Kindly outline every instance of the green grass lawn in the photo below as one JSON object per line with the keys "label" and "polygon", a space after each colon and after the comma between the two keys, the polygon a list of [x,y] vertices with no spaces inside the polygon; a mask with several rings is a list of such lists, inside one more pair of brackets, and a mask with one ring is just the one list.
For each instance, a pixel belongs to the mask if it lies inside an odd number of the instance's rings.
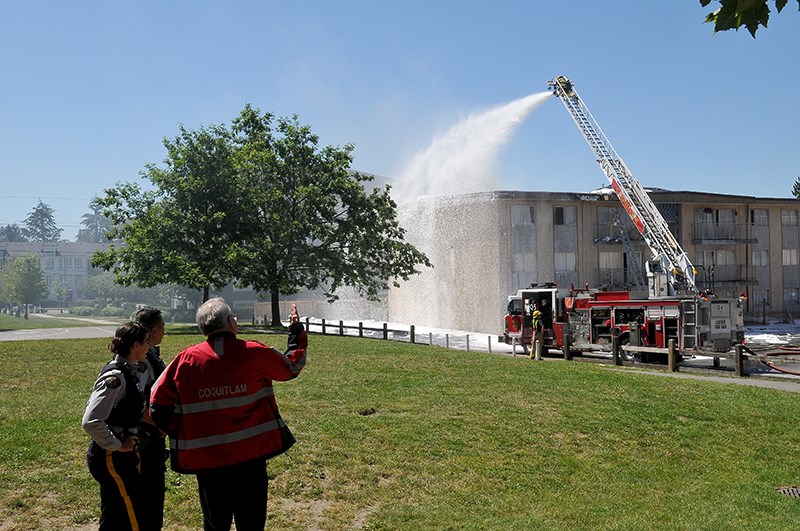
{"label": "green grass lawn", "polygon": [[[527,359],[381,341],[313,335],[307,367],[296,381],[276,384],[277,402],[299,441],[292,450],[270,462],[269,529],[379,530],[438,529],[510,530],[545,529],[795,529],[800,518],[800,501],[777,494],[777,487],[800,485],[800,445],[798,395],[773,390],[640,374],[593,364],[552,361],[536,364]],[[96,485],[85,468],[84,455],[88,440],[79,423],[96,374],[107,359],[106,340],[0,342],[0,530],[74,528],[95,529],[100,506]],[[168,473],[166,529],[200,529],[202,525],[194,477]],[[167,359],[201,337],[196,335],[172,335],[161,346]],[[282,349],[285,336],[253,336],[275,343]]]}

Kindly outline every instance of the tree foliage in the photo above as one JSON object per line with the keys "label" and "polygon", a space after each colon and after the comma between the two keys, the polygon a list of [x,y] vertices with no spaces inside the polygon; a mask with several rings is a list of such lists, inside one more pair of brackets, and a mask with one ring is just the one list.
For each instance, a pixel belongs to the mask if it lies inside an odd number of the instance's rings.
{"label": "tree foliage", "polygon": [[107,234],[112,228],[110,220],[103,214],[103,207],[98,199],[94,198],[89,204],[90,212],[83,215],[81,222],[81,227],[76,238],[77,242],[100,243],[107,241]]}
{"label": "tree foliage", "polygon": [[30,241],[41,242],[47,242],[58,241],[63,230],[57,227],[54,217],[54,209],[40,200],[34,209],[29,214],[23,223],[24,227],[23,232]]}
{"label": "tree foliage", "polygon": [[4,226],[0,227],[0,242],[24,242],[28,241],[23,229],[16,224],[9,224]]}
{"label": "tree foliage", "polygon": [[388,288],[388,280],[397,277],[407,280],[419,264],[431,266],[426,256],[404,240],[404,231],[397,220],[396,205],[390,197],[388,187],[376,188],[369,192],[364,188],[373,178],[350,170],[353,146],[319,148],[318,138],[308,126],[299,124],[296,116],[278,119],[247,106],[233,124],[234,140],[237,147],[237,166],[250,192],[247,197],[248,233],[238,249],[237,268],[239,280],[259,291],[271,293],[273,321],[279,315],[278,294],[292,294],[301,288],[320,289],[333,301],[340,286],[353,286],[366,298],[376,300],[381,290]]}
{"label": "tree foliage", "polygon": [[322,288],[332,300],[339,286],[355,286],[365,297],[375,300],[391,279],[393,283],[417,273],[417,265],[431,266],[426,256],[406,241],[387,187],[367,191],[364,186],[373,178],[350,170],[352,146],[319,148],[318,137],[295,117],[277,118],[247,105],[229,128],[220,125],[191,132],[182,128],[178,138],[163,141],[167,150],[166,167],[148,166],[142,174],[155,188],[147,192],[134,184],[119,184],[98,200],[113,226],[108,236],[123,242],[95,255],[93,265],[114,271],[118,282],[143,286],[172,283],[203,290],[207,300],[210,287],[220,288],[234,281],[271,294],[273,321],[279,322],[279,295],[295,293],[303,288]]}
{"label": "tree foliage", "polygon": [[[714,0],[720,7],[707,15],[705,22],[714,24],[714,32],[726,31],[732,29],[737,30],[741,27],[745,27],[754,38],[759,27],[767,27],[771,11],[769,5],[769,0]],[[788,0],[774,0],[775,10],[779,13],[786,5]],[[700,4],[705,7],[712,3],[712,0],[699,0]],[[800,9],[800,0],[798,0],[798,9]]]}
{"label": "tree foliage", "polygon": [[0,272],[0,284],[4,298],[9,302],[16,304],[38,304],[46,293],[46,286],[43,269],[41,269],[39,256],[31,254],[26,254],[21,256],[8,259]]}
{"label": "tree foliage", "polygon": [[798,177],[795,182],[793,186],[792,191],[793,195],[798,199],[800,199],[800,177]]}
{"label": "tree foliage", "polygon": [[108,251],[96,253],[93,259],[93,266],[115,271],[118,282],[124,285],[134,284],[143,287],[174,283],[203,291],[207,300],[210,287],[221,288],[232,281],[231,255],[236,248],[236,238],[241,229],[237,182],[234,171],[229,132],[222,125],[191,131],[181,128],[179,137],[163,140],[167,150],[166,167],[148,165],[142,174],[155,188],[145,192],[137,184],[127,183],[105,191],[106,196],[97,200],[113,225],[108,237],[123,243],[112,244]]}

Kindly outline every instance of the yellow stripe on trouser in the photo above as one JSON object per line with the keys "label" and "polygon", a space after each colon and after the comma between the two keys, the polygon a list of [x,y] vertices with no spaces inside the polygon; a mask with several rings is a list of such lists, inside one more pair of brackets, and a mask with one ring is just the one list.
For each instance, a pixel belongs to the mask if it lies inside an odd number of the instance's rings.
{"label": "yellow stripe on trouser", "polygon": [[138,531],[139,528],[132,502],[128,494],[122,479],[116,471],[113,462],[112,456],[114,452],[106,451],[106,461],[109,472],[119,488],[120,494],[125,504],[133,531]]}

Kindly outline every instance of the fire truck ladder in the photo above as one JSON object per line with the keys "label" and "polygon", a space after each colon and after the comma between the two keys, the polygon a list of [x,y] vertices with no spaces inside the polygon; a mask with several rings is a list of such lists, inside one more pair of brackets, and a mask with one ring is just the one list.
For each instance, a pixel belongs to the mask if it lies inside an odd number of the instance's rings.
{"label": "fire truck ladder", "polygon": [[640,291],[648,291],[644,281],[641,268],[626,229],[621,220],[618,212],[615,208],[614,215],[614,223],[617,227],[622,240],[625,253],[628,259],[628,279],[632,284],[634,288]]}
{"label": "fire truck ladder", "polygon": [[671,232],[665,220],[641,185],[633,176],[575,90],[573,83],[565,76],[559,76],[547,82],[554,95],[559,97],[597,158],[598,163],[611,184],[620,201],[654,255],[654,260],[660,263],[661,269],[667,273],[669,291],[668,296],[683,293],[698,294],[695,278],[696,271],[678,242]]}

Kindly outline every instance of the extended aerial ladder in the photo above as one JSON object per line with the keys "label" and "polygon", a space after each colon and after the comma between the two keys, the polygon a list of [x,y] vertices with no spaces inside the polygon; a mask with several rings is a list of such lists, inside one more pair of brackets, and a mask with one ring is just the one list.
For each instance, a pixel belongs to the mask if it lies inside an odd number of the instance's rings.
{"label": "extended aerial ladder", "polygon": [[597,158],[598,163],[634,224],[653,253],[653,259],[647,262],[650,297],[654,297],[687,294],[696,295],[699,291],[695,282],[696,270],[672,233],[663,217],[642,186],[633,176],[575,90],[573,83],[565,76],[559,76],[547,82],[555,96],[559,97]]}

